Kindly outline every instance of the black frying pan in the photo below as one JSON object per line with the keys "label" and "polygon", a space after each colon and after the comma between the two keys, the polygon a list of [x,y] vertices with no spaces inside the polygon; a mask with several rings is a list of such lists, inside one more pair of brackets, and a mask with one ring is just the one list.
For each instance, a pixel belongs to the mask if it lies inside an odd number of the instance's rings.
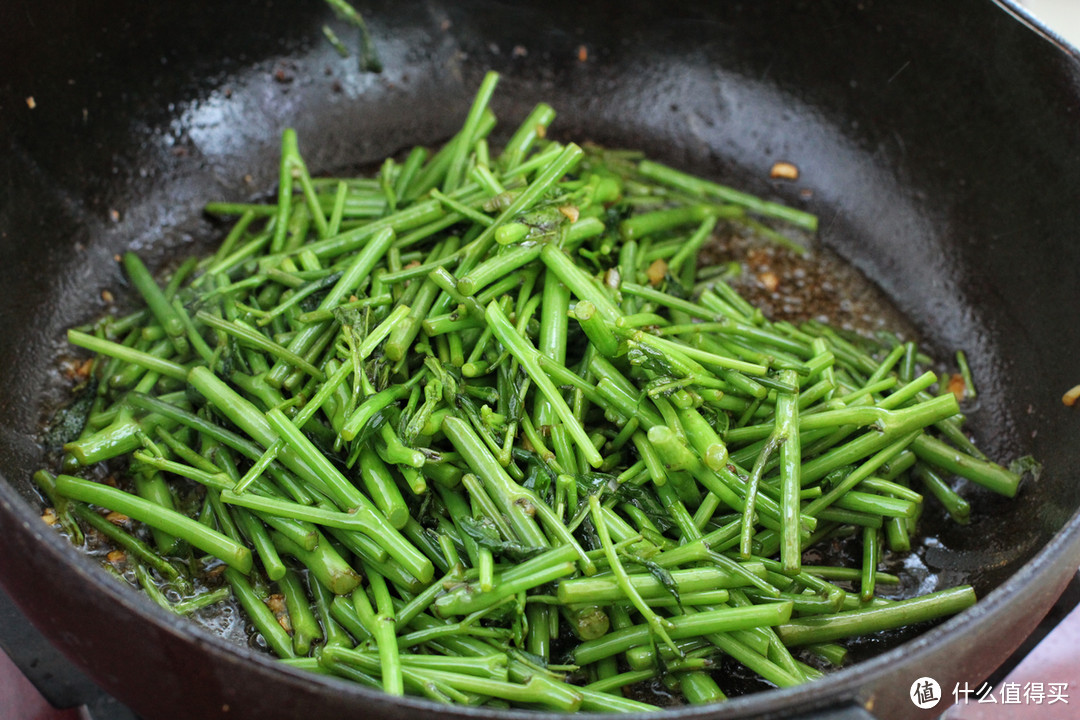
{"label": "black frying pan", "polygon": [[[42,460],[35,440],[64,328],[102,312],[101,291],[123,289],[113,255],[128,246],[162,258],[214,235],[199,208],[208,199],[246,198],[273,188],[281,129],[296,127],[309,165],[316,171],[359,166],[412,144],[442,140],[459,126],[481,74],[491,67],[504,73],[494,107],[509,127],[541,98],[557,107],[559,136],[645,150],[659,160],[810,209],[822,217],[821,240],[871,277],[939,350],[965,349],[979,381],[980,405],[971,415],[981,443],[1000,459],[1033,453],[1046,468],[1012,503],[973,491],[977,520],[964,529],[945,527],[926,556],[942,584],[971,581],[984,599],[974,608],[893,650],[810,686],[754,695],[719,706],[676,711],[679,718],[789,715],[833,708],[848,716],[911,717],[908,687],[920,675],[934,676],[944,688],[985,678],[1033,629],[1080,563],[1080,410],[1063,407],[1060,394],[1080,381],[1080,73],[1075,54],[1032,29],[1014,9],[985,0],[862,0],[651,3],[376,1],[361,4],[386,68],[381,74],[361,73],[356,56],[342,60],[321,34],[332,14],[316,0],[217,2],[6,2],[0,36],[0,471],[0,582],[31,620],[99,683],[146,718],[433,717],[435,707],[419,700],[392,700],[349,684],[281,669],[264,656],[222,643],[119,586],[42,525],[28,478]],[[773,185],[766,171],[775,160],[793,161],[803,172],[798,184]],[[496,717],[492,711],[438,709],[446,717]]]}

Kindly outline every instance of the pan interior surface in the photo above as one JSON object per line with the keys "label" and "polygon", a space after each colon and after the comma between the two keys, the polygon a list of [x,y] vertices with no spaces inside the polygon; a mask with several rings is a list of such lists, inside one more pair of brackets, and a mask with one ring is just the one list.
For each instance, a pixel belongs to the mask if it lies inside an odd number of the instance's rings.
{"label": "pan interior surface", "polygon": [[[48,12],[32,3],[16,3],[15,21],[0,31],[0,65],[10,69],[0,88],[6,150],[0,158],[0,379],[0,524],[12,557],[0,580],[36,623],[63,635],[64,650],[89,665],[105,651],[127,650],[98,679],[147,717],[288,717],[312,710],[350,712],[366,705],[387,719],[433,709],[423,702],[389,700],[332,680],[311,681],[238,649],[229,649],[115,587],[70,548],[35,524],[39,502],[29,480],[42,461],[35,434],[55,397],[55,364],[65,329],[104,312],[103,292],[124,288],[114,255],[136,248],[151,264],[207,246],[221,231],[201,210],[207,200],[248,200],[274,190],[281,130],[296,128],[305,160],[315,173],[362,167],[416,144],[442,142],[459,127],[483,73],[492,68],[504,76],[492,107],[508,129],[542,99],[559,111],[552,131],[560,139],[642,150],[656,160],[818,213],[821,243],[874,281],[942,358],[961,348],[969,358],[980,394],[967,423],[990,456],[1003,461],[1030,454],[1045,468],[1012,502],[971,487],[972,524],[960,527],[925,518],[937,534],[923,554],[942,587],[968,581],[993,601],[911,643],[907,660],[937,659],[942,678],[988,673],[1024,635],[972,648],[975,624],[1023,616],[1021,603],[1045,610],[1077,564],[1080,453],[1075,450],[1080,421],[1060,399],[1080,378],[1080,303],[1079,206],[1069,188],[1080,187],[1080,80],[1075,59],[990,2],[797,2],[641,4],[450,2],[360,4],[385,67],[380,74],[362,71],[356,54],[342,58],[324,38],[324,23],[352,35],[321,3],[280,0],[221,4],[70,3],[69,12]],[[709,712],[711,718],[791,709],[889,695],[889,669],[904,666],[893,652],[823,681],[820,694],[798,689],[739,699]],[[801,169],[796,183],[769,179],[769,168],[781,160]],[[70,626],[114,615],[128,613],[107,630]],[[250,684],[268,678],[276,687],[259,693]],[[184,709],[159,699],[186,698]],[[450,715],[485,715],[456,708]]]}

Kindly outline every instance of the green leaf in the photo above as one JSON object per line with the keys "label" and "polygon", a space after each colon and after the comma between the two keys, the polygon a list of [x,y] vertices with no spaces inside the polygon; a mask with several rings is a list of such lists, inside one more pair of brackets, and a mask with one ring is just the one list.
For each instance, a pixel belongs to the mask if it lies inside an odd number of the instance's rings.
{"label": "green leaf", "polygon": [[1009,471],[1019,474],[1030,474],[1033,480],[1038,480],[1043,469],[1043,465],[1030,455],[1026,455],[1013,460],[1009,465]]}
{"label": "green leaf", "polygon": [[669,571],[656,563],[639,557],[634,557],[635,562],[641,563],[654,578],[663,585],[664,589],[673,597],[676,602],[681,602],[678,590],[678,585]]}
{"label": "green leaf", "polygon": [[98,383],[97,379],[91,376],[77,393],[74,400],[71,404],[57,412],[56,416],[45,435],[44,440],[47,447],[58,448],[69,442],[76,440],[83,431],[97,395]]}
{"label": "green leaf", "polygon": [[522,562],[542,553],[545,552],[545,548],[527,546],[521,542],[503,540],[499,534],[498,529],[492,521],[486,518],[475,519],[469,518],[462,518],[459,527],[480,546],[490,550],[495,554],[501,555],[514,562]]}

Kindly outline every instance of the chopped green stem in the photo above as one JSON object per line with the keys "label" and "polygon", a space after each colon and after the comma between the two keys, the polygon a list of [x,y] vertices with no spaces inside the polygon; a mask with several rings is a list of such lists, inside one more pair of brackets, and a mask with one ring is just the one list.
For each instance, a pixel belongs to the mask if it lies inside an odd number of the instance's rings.
{"label": "chopped green stem", "polygon": [[[363,236],[368,241],[356,255],[335,284],[324,296],[317,309],[327,309],[337,306],[349,293],[353,291],[362,279],[370,274],[375,265],[385,254],[396,237],[392,228],[387,227]],[[323,323],[314,323],[299,331],[290,342],[287,349],[294,355],[302,355],[313,346],[324,330]],[[289,372],[289,365],[278,359],[267,378],[273,384],[279,385],[284,382]],[[307,248],[314,252],[314,247]]]}
{"label": "chopped green stem", "polygon": [[252,570],[252,555],[249,549],[229,538],[179,513],[110,486],[66,475],[59,475],[56,479],[56,488],[58,493],[68,498],[97,505],[127,515],[133,519],[163,530],[218,558],[245,575]]}
{"label": "chopped green stem", "polygon": [[[745,578],[723,569],[708,567],[673,570],[669,576],[675,587],[671,589],[651,574],[636,573],[627,575],[628,584],[644,599],[652,599],[665,596],[677,589],[679,596],[714,589],[735,587],[746,584]],[[565,604],[603,604],[628,598],[614,573],[590,577],[582,577],[565,580],[559,583],[557,594],[559,601]]]}
{"label": "chopped green stem", "polygon": [[821,615],[795,620],[778,625],[775,630],[786,645],[791,646],[825,643],[845,638],[866,635],[906,625],[940,618],[958,613],[974,604],[976,597],[971,586],[963,585],[958,587],[932,593],[915,598],[828,615]]}
{"label": "chopped green stem", "polygon": [[967,523],[970,515],[970,503],[963,498],[936,472],[930,467],[923,463],[917,463],[913,469],[913,473],[944,507],[952,518],[959,523]]}
{"label": "chopped green stem", "polygon": [[226,568],[224,575],[232,589],[233,595],[267,643],[280,658],[295,658],[292,641],[288,633],[256,592],[247,578],[241,573],[232,568]]}
{"label": "chopped green stem", "polygon": [[122,258],[124,266],[130,280],[144,298],[151,312],[171,339],[177,353],[183,355],[188,349],[185,326],[174,308],[139,257],[134,252],[125,252]]}
{"label": "chopped green stem", "polygon": [[156,571],[164,579],[173,583],[181,579],[179,571],[163,557],[150,548],[150,546],[115,525],[107,519],[83,504],[72,502],[71,507],[72,513],[143,563]]}
{"label": "chopped green stem", "polygon": [[499,163],[502,168],[508,171],[514,171],[526,157],[536,141],[553,121],[556,114],[553,108],[546,103],[541,102],[536,105],[507,142],[499,158]]}
{"label": "chopped green stem", "polygon": [[176,380],[185,380],[187,375],[187,368],[182,365],[130,347],[101,338],[74,330],[68,330],[68,340],[72,344],[94,352],[116,358],[124,362],[134,364],[161,375]]}
{"label": "chopped green stem", "polygon": [[[920,460],[949,472],[954,473],[1007,497],[1015,497],[1021,478],[1019,474],[994,463],[974,457],[952,448],[942,441],[929,435],[922,435],[912,443],[912,448]],[[956,400],[951,393],[941,397]]]}
{"label": "chopped green stem", "polygon": [[479,258],[486,254],[495,237],[497,228],[518,214],[532,206],[557,182],[580,162],[583,152],[580,147],[572,143],[564,148],[534,179],[532,183],[514,199],[512,203],[501,213],[493,224],[489,226],[473,241],[467,247],[462,263],[462,274],[470,270],[478,264]]}
{"label": "chopped green stem", "polygon": [[[792,605],[789,601],[744,607],[711,610],[669,618],[669,633],[672,639],[681,639],[764,626],[783,626],[790,619]],[[580,644],[573,653],[574,662],[582,666],[647,643],[652,629],[647,625],[635,625],[628,628],[612,631],[602,638]]]}
{"label": "chopped green stem", "polygon": [[224,331],[236,338],[241,344],[267,353],[277,358],[281,362],[302,370],[317,379],[321,380],[325,377],[323,372],[293,351],[274,342],[258,331],[237,321],[230,322],[204,311],[199,311],[196,315],[196,319],[200,322],[211,327]]}
{"label": "chopped green stem", "polygon": [[[611,541],[605,516],[601,511],[599,500],[596,495],[589,495],[590,512],[608,563],[614,575],[618,587],[646,620],[649,631],[677,652],[677,649],[669,632],[672,626],[671,621],[665,620],[655,613],[644,601],[624,569]],[[579,659],[578,662],[586,662]]]}
{"label": "chopped green stem", "polygon": [[311,609],[310,602],[299,576],[294,571],[287,571],[277,582],[285,597],[286,606],[292,631],[293,648],[296,654],[300,656],[307,655],[313,644],[322,638],[322,632],[319,623]]}
{"label": "chopped green stem", "polygon": [[486,316],[487,322],[493,333],[503,345],[521,364],[525,368],[533,382],[553,406],[554,411],[573,438],[578,447],[592,467],[599,467],[603,460],[555,386],[542,369],[538,361],[539,353],[526,338],[522,337],[510,323],[497,303],[493,302],[487,306]]}

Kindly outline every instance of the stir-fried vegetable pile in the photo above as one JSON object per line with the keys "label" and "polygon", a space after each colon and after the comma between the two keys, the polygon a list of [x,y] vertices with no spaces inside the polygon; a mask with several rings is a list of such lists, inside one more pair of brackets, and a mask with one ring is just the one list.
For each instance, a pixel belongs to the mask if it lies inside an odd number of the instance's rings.
{"label": "stir-fried vegetable pile", "polygon": [[[87,526],[106,536],[154,599],[177,613],[233,598],[272,651],[288,664],[442,702],[575,710],[639,711],[653,707],[625,689],[656,681],[694,704],[724,699],[720,658],[739,663],[777,687],[803,683],[845,659],[844,639],[957,613],[976,599],[966,585],[903,601],[884,599],[874,589],[899,579],[877,571],[883,551],[907,549],[927,492],[962,523],[969,507],[950,484],[956,475],[1011,497],[1020,476],[987,460],[962,432],[959,406],[912,342],[854,336],[822,324],[772,321],[737,293],[718,269],[698,266],[697,255],[720,228],[737,226],[786,244],[784,227],[813,232],[815,217],[626,153],[560,143],[544,137],[555,112],[540,103],[495,155],[486,140],[496,123],[489,104],[498,76],[487,75],[460,132],[435,153],[418,147],[369,178],[311,177],[292,131],[285,131],[276,203],[211,203],[210,214],[238,218],[214,255],[181,263],[161,287],[132,252],[121,261],[145,308],[69,332],[70,342],[94,354],[86,383],[58,431],[67,433],[63,474],[37,473],[58,524],[78,541]],[[802,564],[803,552],[839,538],[861,543],[861,564],[847,567]]]}

